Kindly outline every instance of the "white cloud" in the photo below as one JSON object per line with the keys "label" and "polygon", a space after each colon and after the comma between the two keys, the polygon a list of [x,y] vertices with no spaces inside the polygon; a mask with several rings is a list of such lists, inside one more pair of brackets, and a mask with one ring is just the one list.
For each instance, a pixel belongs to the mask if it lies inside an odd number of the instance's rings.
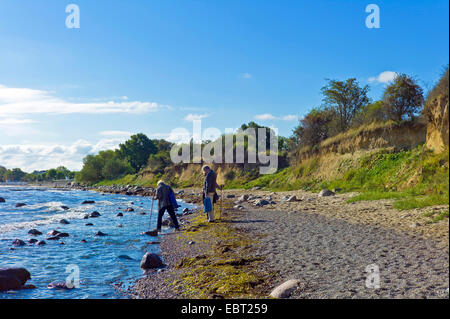
{"label": "white cloud", "polygon": [[31,114],[59,114],[82,113],[92,114],[115,113],[141,113],[154,112],[163,106],[153,102],[129,101],[123,97],[120,102],[113,101],[105,102],[93,100],[89,102],[72,102],[54,96],[51,92],[26,88],[10,88],[0,84],[0,116]]}
{"label": "white cloud", "polygon": [[260,114],[255,116],[255,119],[258,120],[264,121],[273,120],[292,121],[297,119],[299,118],[295,115],[288,115],[277,117],[269,113],[264,113],[266,114]]}
{"label": "white cloud", "polygon": [[285,121],[293,121],[298,119],[298,116],[294,115],[285,115],[287,116],[283,116],[281,119]]}
{"label": "white cloud", "polygon": [[252,78],[252,74],[248,73],[241,73],[239,76],[240,78],[245,79],[250,79]]}
{"label": "white cloud", "polygon": [[103,131],[99,133],[101,136],[118,137],[122,137],[120,136],[127,137],[128,137],[132,135],[132,133],[127,131],[111,130],[107,131]]}
{"label": "white cloud", "polygon": [[260,120],[274,120],[277,118],[274,115],[267,113],[263,114],[260,114],[255,116],[255,119]]}
{"label": "white cloud", "polygon": [[100,139],[97,143],[91,143],[85,140],[79,140],[69,145],[47,144],[0,145],[0,165],[9,168],[14,168],[19,167],[27,172],[31,172],[35,170],[43,170],[57,167],[62,165],[72,170],[78,170],[82,168],[82,159],[89,154],[95,154],[102,150],[116,149],[125,139],[123,138],[114,138],[106,139]]}
{"label": "white cloud", "polygon": [[192,122],[192,121],[201,120],[204,118],[206,118],[210,116],[206,114],[191,114],[191,113],[187,115],[184,119],[184,120]]}
{"label": "white cloud", "polygon": [[368,80],[369,83],[377,82],[378,83],[388,83],[394,80],[397,75],[397,73],[392,71],[385,71],[381,73],[376,77],[370,77]]}
{"label": "white cloud", "polygon": [[0,126],[18,125],[25,124],[35,123],[36,122],[30,119],[26,119],[8,118],[0,118]]}

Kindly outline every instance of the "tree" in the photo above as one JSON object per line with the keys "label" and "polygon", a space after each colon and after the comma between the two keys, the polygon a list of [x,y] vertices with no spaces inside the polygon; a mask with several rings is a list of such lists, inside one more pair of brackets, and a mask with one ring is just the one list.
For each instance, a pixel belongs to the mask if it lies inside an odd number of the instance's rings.
{"label": "tree", "polygon": [[389,119],[399,122],[403,120],[414,119],[415,114],[419,113],[422,107],[424,101],[422,88],[419,86],[413,78],[405,74],[398,74],[392,83],[386,89],[383,95],[383,99]]}
{"label": "tree", "polygon": [[377,101],[364,107],[356,114],[352,122],[352,127],[358,127],[365,124],[369,124],[373,122],[383,122],[388,121],[389,117],[386,110],[385,104],[381,101]]}
{"label": "tree", "polygon": [[133,135],[124,143],[119,145],[120,148],[119,151],[120,156],[124,159],[127,159],[134,171],[137,172],[146,166],[150,154],[154,154],[157,152],[157,148],[154,142],[145,135],[141,133]]}
{"label": "tree", "polygon": [[298,126],[293,133],[298,145],[301,146],[314,146],[318,144],[329,136],[328,131],[328,126],[331,121],[333,117],[333,111],[327,108],[323,109],[317,108],[313,108],[305,117],[301,119]]}
{"label": "tree", "polygon": [[7,170],[4,177],[6,179],[4,180],[15,181],[21,181],[22,179],[26,174],[27,173],[23,172],[20,168],[15,168],[11,170]]}
{"label": "tree", "polygon": [[343,132],[348,129],[352,120],[358,111],[369,103],[370,101],[367,95],[369,88],[368,86],[360,87],[358,81],[354,78],[350,78],[345,81],[329,80],[327,85],[322,88],[324,106],[329,108],[335,112],[336,116],[336,130],[333,134]]}

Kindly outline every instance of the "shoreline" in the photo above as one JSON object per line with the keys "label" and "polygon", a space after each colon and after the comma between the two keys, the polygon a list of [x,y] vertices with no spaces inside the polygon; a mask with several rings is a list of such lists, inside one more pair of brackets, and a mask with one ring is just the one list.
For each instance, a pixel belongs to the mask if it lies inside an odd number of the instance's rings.
{"label": "shoreline", "polygon": [[[425,223],[425,210],[449,209],[442,206],[403,212],[392,209],[391,200],[381,200],[352,204],[344,202],[349,195],[343,194],[327,197],[320,197],[316,194],[298,191],[288,192],[278,192],[238,190],[226,190],[223,197],[235,196],[225,200],[224,219],[206,226],[202,213],[191,216],[185,234],[174,234],[163,237],[160,248],[168,266],[163,270],[138,281],[133,288],[133,298],[267,298],[271,290],[289,279],[298,278],[303,284],[292,294],[291,298],[448,298],[448,219],[435,223]],[[238,271],[248,274],[250,278],[259,278],[234,294],[221,287],[211,288],[211,277],[201,278],[215,267],[224,263],[223,259]],[[384,287],[379,290],[369,290],[364,286],[365,267],[373,263],[378,264],[384,277]],[[229,237],[244,236],[233,248],[217,247],[217,242],[225,242]],[[270,197],[276,203],[257,207],[253,202]],[[245,193],[257,198],[236,204],[236,200]],[[199,244],[195,240],[202,239],[202,234],[215,234],[208,242]],[[222,282],[224,287],[234,284],[221,277],[212,277]],[[296,201],[288,202],[281,199],[288,195],[297,197]],[[190,266],[197,272],[198,280],[190,276]],[[224,235],[219,229],[226,227],[228,234]],[[191,231],[201,223],[201,228]],[[336,269],[346,269],[336,273]],[[196,243],[189,245],[190,240]],[[410,224],[414,219],[415,225]]]}

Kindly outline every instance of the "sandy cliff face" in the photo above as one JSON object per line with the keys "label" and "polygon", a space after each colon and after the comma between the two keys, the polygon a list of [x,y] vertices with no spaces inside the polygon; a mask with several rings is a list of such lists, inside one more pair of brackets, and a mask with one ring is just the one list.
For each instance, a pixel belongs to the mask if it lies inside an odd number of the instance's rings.
{"label": "sandy cliff face", "polygon": [[428,107],[428,121],[426,140],[426,144],[428,148],[433,149],[436,153],[442,152],[445,148],[449,146],[449,102],[448,95],[444,96],[440,95],[432,101],[430,103]]}

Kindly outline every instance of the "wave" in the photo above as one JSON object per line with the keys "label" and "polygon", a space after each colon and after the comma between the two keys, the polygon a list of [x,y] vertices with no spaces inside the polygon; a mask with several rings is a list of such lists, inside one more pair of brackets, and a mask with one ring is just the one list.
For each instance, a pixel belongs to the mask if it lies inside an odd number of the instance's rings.
{"label": "wave", "polygon": [[55,214],[50,216],[42,215],[36,215],[36,217],[41,219],[31,221],[19,222],[15,222],[7,224],[0,225],[0,234],[1,234],[21,229],[28,229],[35,228],[38,226],[49,225],[47,224],[58,223],[62,219],[82,219],[84,216],[86,211],[84,210],[76,210],[68,211],[62,214]]}

